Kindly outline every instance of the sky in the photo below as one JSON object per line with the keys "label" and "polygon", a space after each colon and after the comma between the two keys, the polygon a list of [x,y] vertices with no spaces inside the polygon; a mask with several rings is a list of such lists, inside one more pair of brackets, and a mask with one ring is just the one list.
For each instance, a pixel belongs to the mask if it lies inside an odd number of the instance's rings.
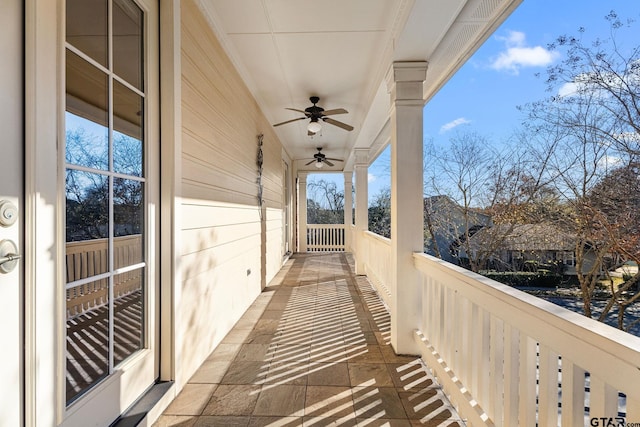
{"label": "sky", "polygon": [[[613,9],[621,19],[634,19],[633,32],[626,31],[628,38],[622,41],[631,45],[640,45],[640,0],[524,0],[521,4],[467,62],[424,107],[424,140],[432,140],[437,144],[445,144],[457,132],[474,131],[495,144],[502,144],[517,130],[523,119],[522,113],[517,110],[517,106],[542,99],[549,95],[544,82],[545,70],[563,59],[562,55],[547,48],[560,35],[579,35],[579,28],[584,27],[584,39],[588,40],[609,35],[609,24],[604,18]],[[386,186],[390,186],[389,171],[389,149],[387,148],[369,168],[369,196],[370,200]]]}

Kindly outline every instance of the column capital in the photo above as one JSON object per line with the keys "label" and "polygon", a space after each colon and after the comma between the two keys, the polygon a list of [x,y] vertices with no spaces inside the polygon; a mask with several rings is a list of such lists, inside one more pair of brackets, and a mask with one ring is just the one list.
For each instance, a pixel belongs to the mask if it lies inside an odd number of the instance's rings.
{"label": "column capital", "polygon": [[425,61],[397,61],[393,62],[387,74],[387,83],[394,82],[424,82],[426,79],[426,75],[428,67],[428,63]]}
{"label": "column capital", "polygon": [[306,182],[308,174],[307,172],[298,172],[298,182]]}
{"label": "column capital", "polygon": [[351,171],[344,171],[343,174],[345,183],[347,183],[351,184],[353,179],[353,172]]}
{"label": "column capital", "polygon": [[393,63],[387,73],[386,78],[387,87],[388,91],[391,95],[391,102],[415,103],[416,100],[423,104],[423,86],[427,73],[428,63],[424,61],[399,61]]}
{"label": "column capital", "polygon": [[357,167],[368,166],[369,149],[367,148],[364,149],[360,148],[361,149],[356,149],[354,150],[355,154],[355,166]]}

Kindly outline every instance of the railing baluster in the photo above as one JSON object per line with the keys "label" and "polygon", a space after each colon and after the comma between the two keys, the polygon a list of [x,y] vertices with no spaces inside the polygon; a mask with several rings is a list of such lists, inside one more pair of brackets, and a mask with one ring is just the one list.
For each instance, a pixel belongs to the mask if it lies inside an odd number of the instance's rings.
{"label": "railing baluster", "polygon": [[489,397],[490,395],[489,407],[491,411],[490,415],[494,421],[496,427],[504,426],[502,417],[504,408],[503,404],[504,388],[504,333],[502,320],[492,316],[490,322],[490,370],[489,379],[491,383]]}
{"label": "railing baluster", "polygon": [[548,426],[558,426],[558,356],[545,345],[539,344],[539,368],[538,372],[539,392],[538,422],[541,427]]}
{"label": "railing baluster", "polygon": [[562,368],[562,408],[561,425],[564,427],[571,427],[584,423],[585,393],[585,371],[564,357],[561,362]]}
{"label": "railing baluster", "polygon": [[536,399],[537,365],[536,350],[537,344],[529,337],[522,337],[520,343],[520,384],[519,421],[519,425],[526,426],[536,426],[536,416],[537,408]]}
{"label": "railing baluster", "polygon": [[[590,409],[589,416],[592,418],[600,418],[604,417],[609,418],[613,418],[617,417],[618,409],[618,392],[606,382],[592,373],[590,375]],[[629,420],[633,422],[637,420]]]}
{"label": "railing baluster", "polygon": [[468,386],[472,395],[477,396],[479,392],[479,385],[478,378],[481,373],[479,372],[480,368],[480,358],[476,356],[480,350],[481,337],[479,331],[479,315],[480,309],[477,304],[472,304],[470,316],[470,322],[468,326],[470,330],[470,337],[469,339],[470,345],[469,349],[470,357],[469,363],[470,369],[468,374],[469,380]]}
{"label": "railing baluster", "polygon": [[518,426],[518,421],[519,391],[518,389],[519,361],[519,344],[520,338],[518,330],[512,327],[509,323],[505,323],[504,335],[505,339],[504,350],[504,400],[504,414],[503,418],[505,426]]}
{"label": "railing baluster", "polygon": [[480,352],[478,356],[480,360],[480,365],[478,373],[478,391],[479,401],[484,402],[490,402],[490,379],[487,373],[490,372],[490,350],[490,333],[491,317],[490,313],[483,309],[479,313],[480,342],[479,349]]}
{"label": "railing baluster", "polygon": [[333,252],[345,250],[345,226],[342,224],[307,224],[307,251],[326,251]]}

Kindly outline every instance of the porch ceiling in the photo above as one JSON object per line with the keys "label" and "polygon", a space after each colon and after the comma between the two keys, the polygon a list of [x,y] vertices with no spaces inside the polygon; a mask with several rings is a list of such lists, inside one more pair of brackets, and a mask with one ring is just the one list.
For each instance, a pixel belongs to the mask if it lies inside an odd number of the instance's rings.
{"label": "porch ceiling", "polygon": [[334,117],[355,127],[352,133],[325,123],[320,134],[309,137],[306,130],[307,119],[274,128],[290,156],[296,160],[298,170],[318,170],[312,166],[303,165],[314,157],[315,147],[322,147],[326,156],[346,159],[325,170],[351,170],[354,161],[353,148],[369,148],[371,160],[388,141],[389,98],[386,87],[385,77],[393,61],[427,61],[429,65],[424,91],[425,102],[436,92],[522,0],[325,0],[321,2],[310,0],[200,0],[201,7],[230,57],[268,120],[275,123],[300,117],[300,113],[289,111],[286,107],[304,109],[310,105],[309,96],[320,96],[319,105],[326,109],[345,108],[350,113]]}

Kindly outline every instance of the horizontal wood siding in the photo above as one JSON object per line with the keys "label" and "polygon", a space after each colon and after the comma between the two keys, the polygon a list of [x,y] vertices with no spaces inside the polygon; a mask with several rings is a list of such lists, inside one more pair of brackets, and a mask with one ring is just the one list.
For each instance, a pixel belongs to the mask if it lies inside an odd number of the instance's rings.
{"label": "horizontal wood siding", "polygon": [[[182,119],[182,199],[180,251],[181,287],[176,322],[182,377],[178,382],[184,382],[206,358],[260,293],[262,284],[269,281],[279,270],[282,260],[282,147],[252,96],[221,47],[205,18],[193,0],[186,0],[181,3]],[[258,202],[257,137],[263,133],[263,197],[266,207],[265,224],[262,224]]]}

